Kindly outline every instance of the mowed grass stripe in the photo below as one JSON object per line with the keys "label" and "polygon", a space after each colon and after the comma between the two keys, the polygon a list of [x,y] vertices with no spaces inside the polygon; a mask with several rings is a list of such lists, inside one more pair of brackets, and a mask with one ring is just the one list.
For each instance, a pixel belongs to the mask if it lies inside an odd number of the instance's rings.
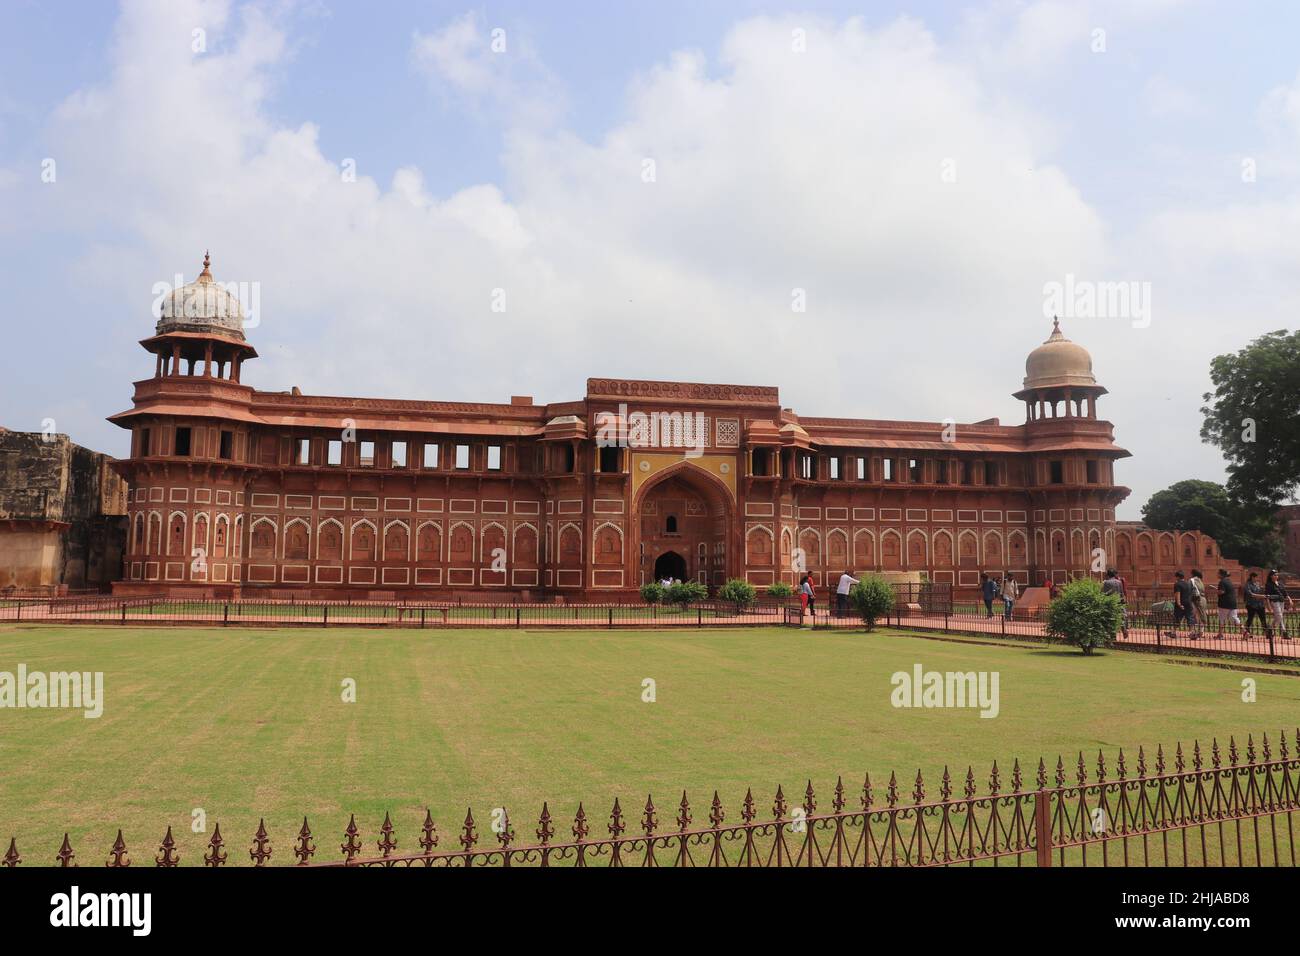
{"label": "mowed grass stripe", "polygon": [[[981,646],[890,634],[816,633],[780,628],[733,631],[427,631],[24,627],[0,628],[0,670],[101,670],[107,683],[104,717],[91,721],[72,711],[0,710],[0,837],[15,836],[33,862],[51,857],[66,828],[88,863],[99,863],[119,825],[141,861],[171,823],[188,862],[196,862],[216,820],[240,858],[263,815],[284,863],[303,814],[310,816],[323,855],[333,858],[349,812],[355,812],[371,847],[384,811],[392,811],[404,849],[413,849],[425,805],[432,808],[447,847],[472,803],[481,839],[491,840],[490,810],[506,805],[519,838],[530,837],[544,799],[565,832],[580,799],[601,834],[615,795],[635,828],[647,794],[653,794],[663,823],[670,823],[685,788],[701,821],[716,787],[732,820],[748,786],[765,814],[779,782],[794,803],[811,777],[824,809],[840,773],[855,805],[863,774],[870,770],[880,803],[892,769],[909,799],[918,767],[933,798],[946,764],[959,788],[969,764],[983,793],[995,759],[1008,786],[1015,756],[1030,787],[1041,754],[1052,772],[1060,753],[1071,781],[1080,749],[1091,774],[1100,748],[1114,777],[1114,753],[1123,746],[1133,774],[1138,745],[1165,744],[1171,766],[1173,743],[1235,736],[1244,755],[1246,733],[1292,731],[1300,710],[1300,678],[1171,665],[1151,656],[1119,651],[1088,658],[1064,648]],[[970,710],[903,710],[890,706],[890,675],[919,663],[927,670],[1000,672],[1000,715],[991,721]],[[207,811],[207,833],[189,831],[191,809]],[[340,681],[356,679],[358,703],[342,703]],[[1242,702],[1242,679],[1257,681],[1258,702]],[[656,680],[656,703],[641,702],[644,678]]]}

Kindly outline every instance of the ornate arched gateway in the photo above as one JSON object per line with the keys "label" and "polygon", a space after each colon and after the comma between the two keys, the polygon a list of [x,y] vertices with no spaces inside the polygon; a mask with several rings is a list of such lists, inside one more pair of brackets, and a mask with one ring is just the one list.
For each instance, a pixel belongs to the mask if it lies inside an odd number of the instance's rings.
{"label": "ornate arched gateway", "polygon": [[654,476],[638,492],[633,503],[633,525],[635,539],[632,543],[631,559],[637,564],[637,582],[644,583],[655,579],[657,565],[662,568],[661,557],[670,553],[681,556],[686,568],[682,578],[712,585],[723,584],[734,572],[734,512],[729,491],[717,478],[705,470],[685,461]]}

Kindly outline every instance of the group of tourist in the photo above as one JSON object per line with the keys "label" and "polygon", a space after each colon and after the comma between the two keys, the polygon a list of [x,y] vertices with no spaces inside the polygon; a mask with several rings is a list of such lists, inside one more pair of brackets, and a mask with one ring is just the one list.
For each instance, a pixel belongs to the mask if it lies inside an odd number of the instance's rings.
{"label": "group of tourist", "polygon": [[1012,620],[1014,606],[1020,595],[1020,586],[1013,577],[1005,573],[1000,580],[983,571],[980,577],[980,594],[986,609],[986,616],[990,618],[994,617],[993,602],[1000,599],[1003,603],[1003,615],[1006,620]]}
{"label": "group of tourist", "polygon": [[[852,586],[859,583],[859,579],[853,577],[847,568],[842,574],[836,588],[835,617],[844,617],[848,615],[849,597]],[[815,617],[816,590],[811,575],[805,573],[800,580],[797,592],[799,596],[802,612]]]}
{"label": "group of tourist", "polygon": [[1207,586],[1199,569],[1193,569],[1189,577],[1180,570],[1175,572],[1174,597],[1172,603],[1173,629],[1168,636],[1175,637],[1180,626],[1186,625],[1191,640],[1201,638],[1209,622],[1209,590],[1217,592],[1215,599],[1217,614],[1217,638],[1224,638],[1225,627],[1239,627],[1243,637],[1250,638],[1252,626],[1257,618],[1267,639],[1272,639],[1275,627],[1283,640],[1292,640],[1286,627],[1285,612],[1293,607],[1293,600],[1289,594],[1281,574],[1275,569],[1269,571],[1264,582],[1260,584],[1258,572],[1250,572],[1240,592],[1248,614],[1244,622],[1240,619],[1239,592],[1227,570],[1219,569],[1216,584]]}
{"label": "group of tourist", "polygon": [[[1202,636],[1209,621],[1209,592],[1214,590],[1217,609],[1218,637],[1223,639],[1225,626],[1240,628],[1243,637],[1250,638],[1253,625],[1257,618],[1267,638],[1272,639],[1275,627],[1283,640],[1292,640],[1286,626],[1285,611],[1292,609],[1294,603],[1285,586],[1283,576],[1275,569],[1269,571],[1264,582],[1260,584],[1258,572],[1250,572],[1241,592],[1247,614],[1244,622],[1240,619],[1237,587],[1226,569],[1219,569],[1216,584],[1206,586],[1200,569],[1193,569],[1189,577],[1180,570],[1175,572],[1174,597],[1170,603],[1173,616],[1171,639],[1184,624],[1193,640]],[[989,619],[994,616],[993,603],[1000,599],[1003,604],[1002,613],[1006,620],[1012,620],[1014,607],[1020,595],[1020,586],[1012,576],[1005,574],[1000,578],[983,571],[980,576],[980,593]],[[1121,630],[1128,637],[1129,621],[1128,614],[1129,592],[1126,580],[1113,568],[1107,569],[1101,586],[1103,592],[1118,597],[1122,609]],[[835,593],[835,617],[848,615],[850,590],[858,581],[847,568],[840,576]],[[797,590],[803,613],[816,616],[816,589],[811,575],[803,574]],[[1049,599],[1054,600],[1060,592],[1055,582],[1049,582]]]}

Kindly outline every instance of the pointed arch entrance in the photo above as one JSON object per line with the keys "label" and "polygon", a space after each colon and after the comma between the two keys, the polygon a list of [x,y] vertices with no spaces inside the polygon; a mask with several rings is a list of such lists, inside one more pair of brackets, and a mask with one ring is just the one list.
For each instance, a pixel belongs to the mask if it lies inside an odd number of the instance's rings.
{"label": "pointed arch entrance", "polygon": [[669,550],[659,554],[654,563],[653,577],[654,581],[673,580],[687,580],[689,576],[686,559],[676,551]]}
{"label": "pointed arch entrance", "polygon": [[[653,476],[637,491],[632,504],[633,530],[637,537],[632,554],[635,561],[639,558],[638,577],[639,583],[671,577],[697,581],[715,587],[725,582],[736,565],[734,507],[729,489],[716,477],[702,468],[683,460]],[[665,576],[660,564],[661,557],[673,563],[680,560],[684,566]]]}

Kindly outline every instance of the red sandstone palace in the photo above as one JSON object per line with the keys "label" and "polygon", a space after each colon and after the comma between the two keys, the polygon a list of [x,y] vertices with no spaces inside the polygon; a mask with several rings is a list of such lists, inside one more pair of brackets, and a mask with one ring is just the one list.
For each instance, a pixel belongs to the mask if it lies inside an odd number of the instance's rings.
{"label": "red sandstone palace", "polygon": [[1114,443],[1112,424],[1097,417],[1098,385],[1088,352],[1056,329],[1028,355],[1023,386],[1024,424],[1002,426],[996,418],[968,424],[806,417],[780,405],[777,388],[592,378],[582,399],[544,405],[516,396],[507,404],[342,398],[260,391],[242,382],[243,364],[258,354],[245,338],[241,303],[212,276],[207,257],[198,280],[165,296],[155,334],[140,344],[155,357],[154,376],[135,383],[134,407],[109,419],[132,433],[131,456],[115,465],[130,484],[128,549],[114,593],[273,597],[623,597],[644,582],[669,576],[716,585],[737,576],[759,585],[793,579],[800,560],[820,585],[834,581],[842,570],[923,571],[934,581],[973,588],[982,569],[1036,584],[1090,574],[1098,561],[1115,565],[1138,587],[1168,582],[1174,566],[1236,566],[1204,535],[1159,533],[1114,518],[1129,489],[1115,484],[1114,463],[1130,454]]}

